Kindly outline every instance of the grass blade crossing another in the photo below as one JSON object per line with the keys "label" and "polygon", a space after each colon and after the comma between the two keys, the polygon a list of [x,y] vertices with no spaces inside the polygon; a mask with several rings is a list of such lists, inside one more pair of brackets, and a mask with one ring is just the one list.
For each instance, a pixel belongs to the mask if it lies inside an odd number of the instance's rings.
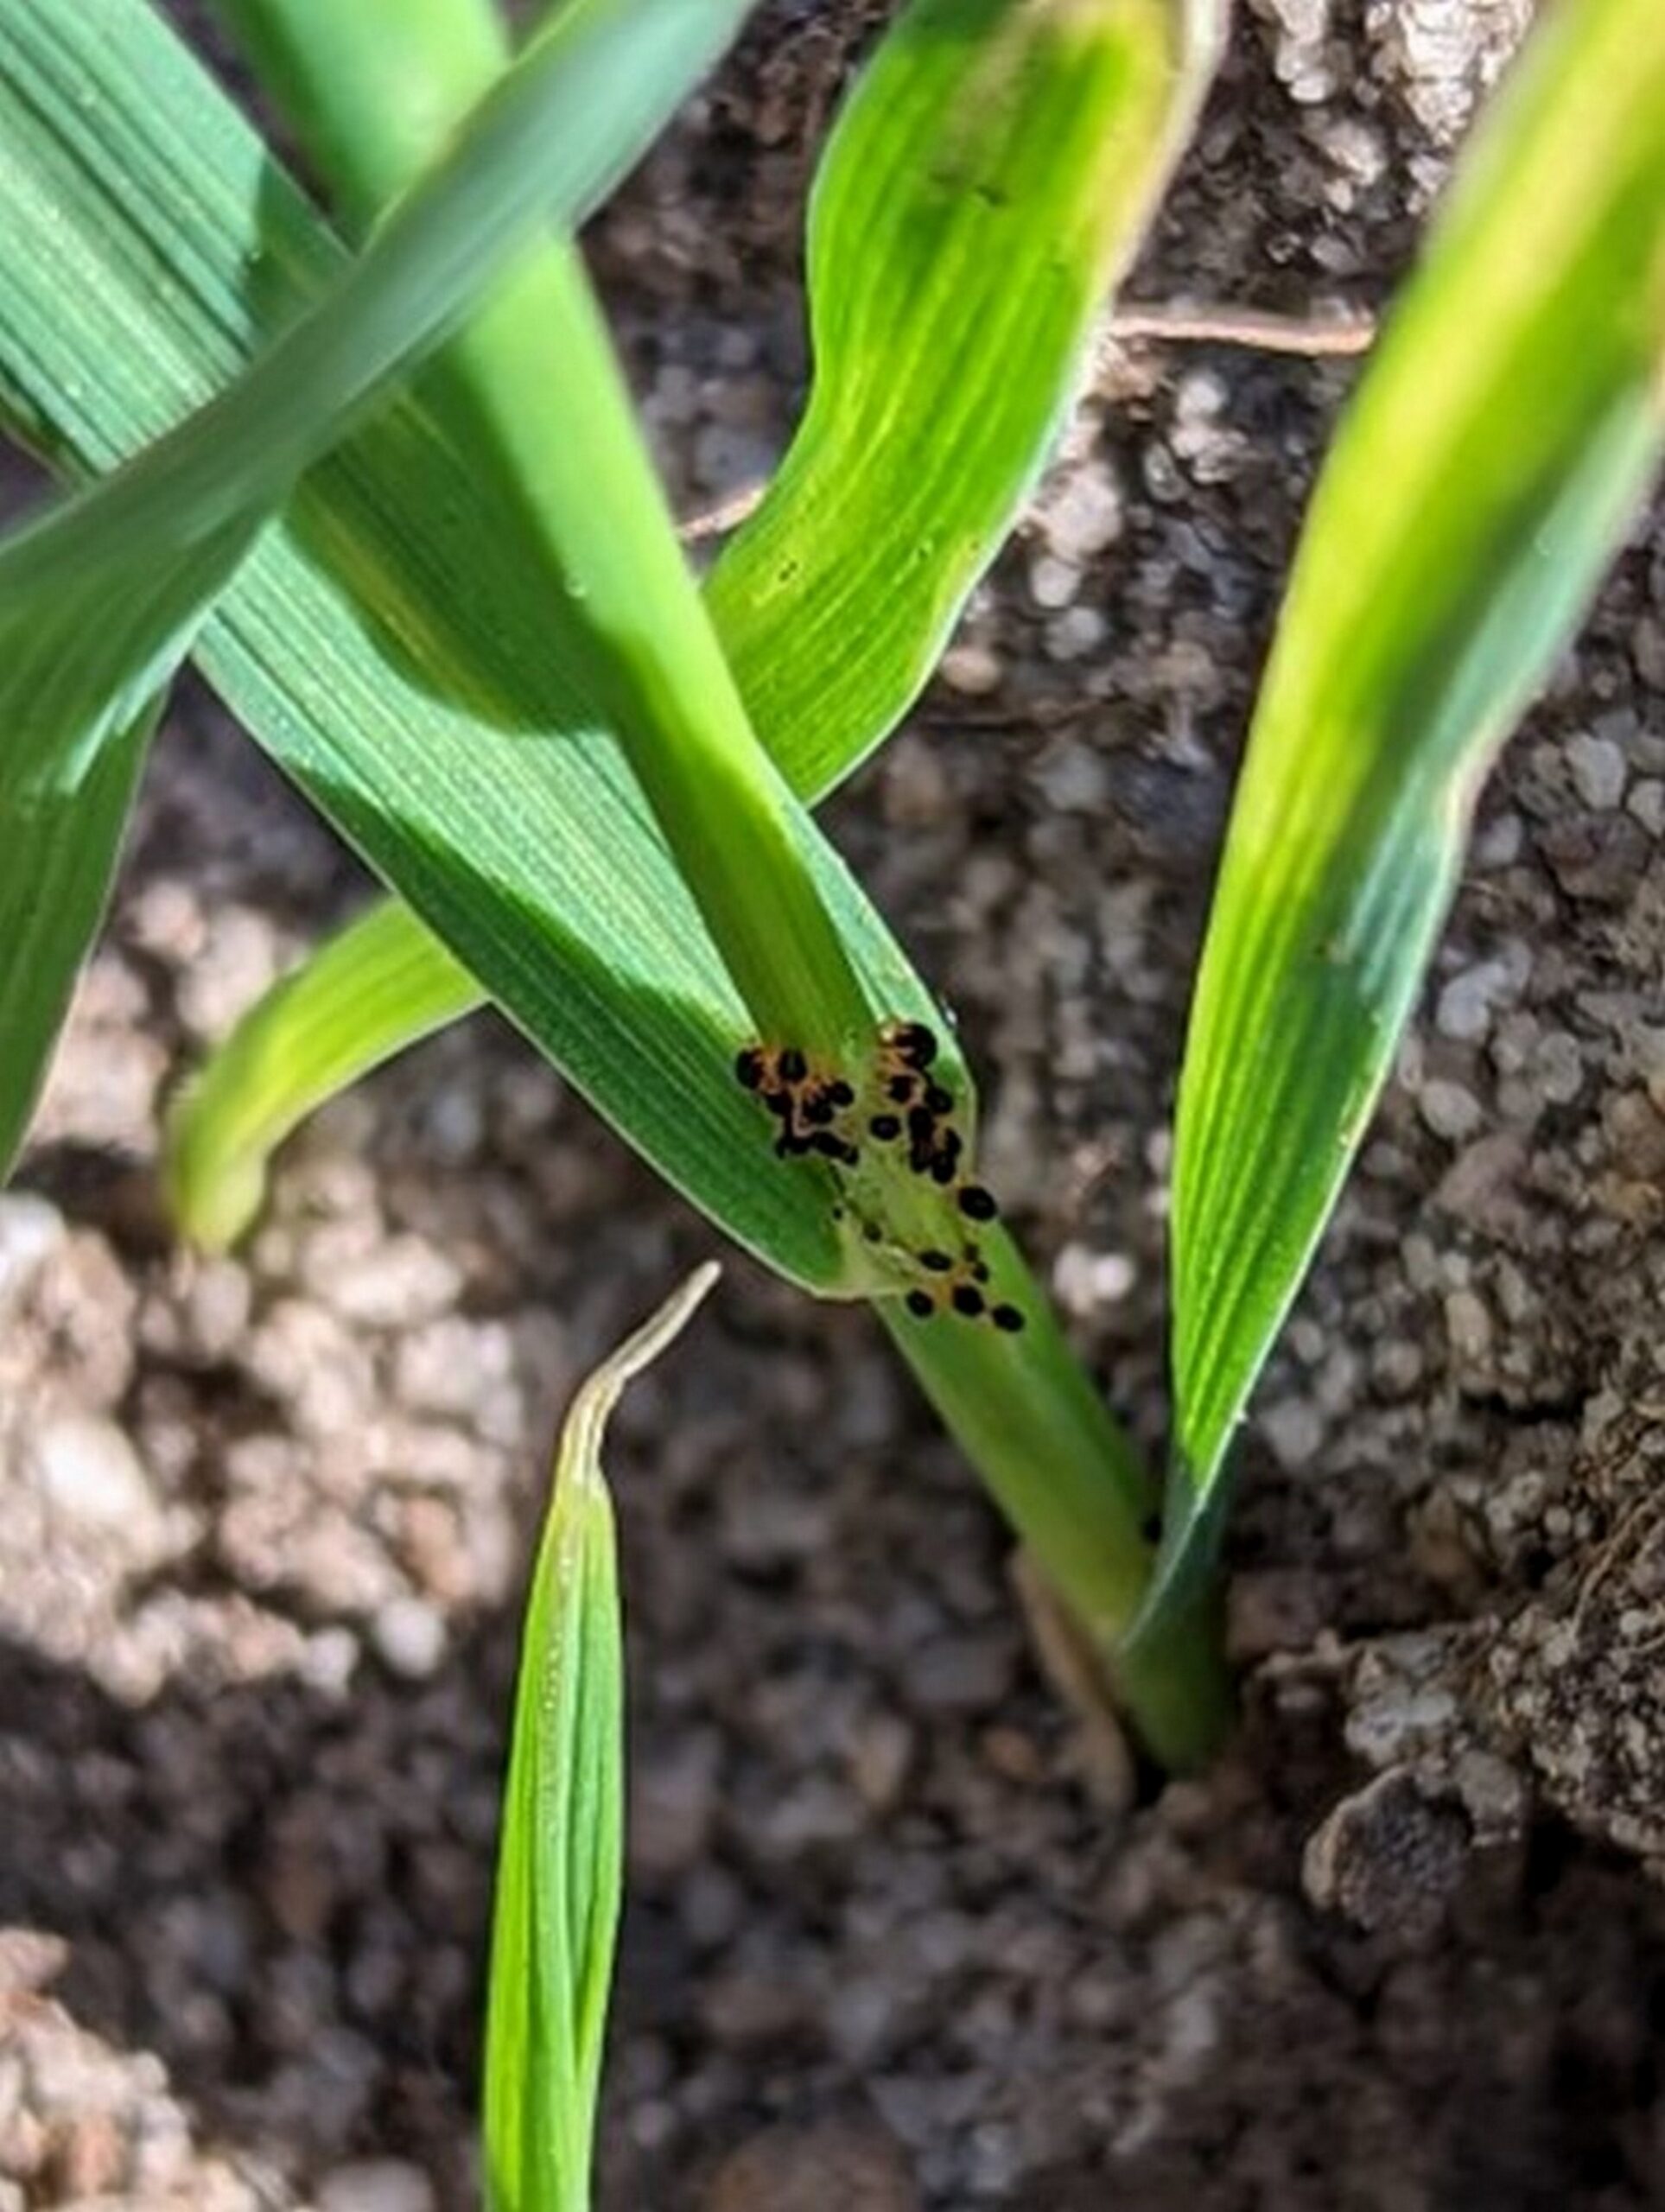
{"label": "grass blade crossing another", "polygon": [[[757,1103],[734,1081],[734,1055],[752,1024],[590,682],[590,669],[481,473],[420,397],[404,399],[305,478],[288,511],[265,532],[204,631],[197,656],[209,679],[266,749],[447,942],[574,1084],[671,1181],[783,1274],[833,1294],[853,1289],[847,1247],[811,1162],[769,1160]],[[340,252],[221,95],[137,0],[104,0],[96,24],[71,0],[41,0],[19,15],[0,9],[0,160],[50,181],[12,204],[0,234],[0,402],[63,462],[99,470],[168,420],[313,302],[340,269]],[[1147,1486],[1127,1440],[1079,1373],[1062,1397],[1057,1332],[1009,1242],[989,1239],[990,1299],[1032,1317],[1020,1334],[941,1313],[937,1325],[893,1320],[910,1361],[1102,1647],[1115,1643],[1148,1561]],[[820,890],[875,1007],[929,1018],[930,1002],[904,957],[829,848],[808,840]],[[35,106],[6,98],[20,63],[79,86],[106,118],[105,136],[44,135]],[[52,252],[72,239],[85,276],[67,294],[54,280]],[[962,1329],[987,1345],[974,1421]],[[105,158],[110,118],[120,118],[120,162]],[[150,281],[159,261],[177,276],[164,290]],[[1149,1731],[1159,1751],[1170,1746],[1159,1714]]]}
{"label": "grass blade crossing another", "polygon": [[1548,11],[1463,159],[1427,250],[1364,374],[1316,490],[1249,743],[1193,1005],[1179,1104],[1172,1221],[1176,1431],[1163,1587],[1202,1558],[1233,1428],[1310,1259],[1380,1090],[1455,884],[1475,795],[1497,751],[1571,636],[1655,474],[1665,440],[1665,13],[1654,0],[1581,0]]}
{"label": "grass blade crossing another", "polygon": [[[799,796],[817,799],[879,744],[915,697],[968,592],[995,556],[1068,407],[1097,310],[1134,248],[1208,84],[1223,32],[1217,0],[1100,0],[1067,9],[1014,0],[917,0],[881,41],[828,145],[815,186],[808,283],[817,368],[811,403],[762,511],[742,525],[707,587],[713,620],[755,732]],[[317,0],[235,0],[232,13],[300,111],[348,209],[360,219],[426,157],[424,138],[475,97],[492,38],[472,0],[445,7],[444,36],[404,22],[396,41]],[[354,944],[410,979],[413,1042],[444,990],[459,1014],[479,1001],[414,916]],[[522,333],[499,319],[493,346],[520,349],[528,381],[554,390],[550,319],[526,296]],[[181,1122],[181,1142],[195,1142],[191,1125],[236,1109],[237,1065],[210,1068]],[[366,1036],[363,1066],[339,1064],[342,1084],[398,1048],[391,1001],[385,1024]],[[282,1004],[251,1011],[265,1065],[276,1063]],[[286,1130],[274,1090],[264,1118],[240,1117],[270,1147]],[[308,1070],[290,1098],[288,1128],[321,1101]],[[264,1160],[245,1159],[237,1169],[245,1195],[257,1192]],[[429,379],[429,401],[450,415],[455,385]],[[473,438],[502,439],[475,414],[465,422]],[[384,102],[376,82],[383,67],[394,75]],[[991,100],[1001,127],[983,130]]]}
{"label": "grass blade crossing another", "polygon": [[[394,210],[327,300],[283,333],[263,359],[200,412],[102,483],[12,536],[0,549],[0,822],[10,879],[6,902],[31,918],[29,969],[10,956],[0,967],[0,1173],[13,1158],[76,969],[98,919],[156,696],[193,644],[205,616],[304,467],[340,439],[374,393],[433,344],[486,288],[495,265],[552,212],[575,222],[597,203],[734,30],[745,9],[735,0],[691,11],[668,0],[577,0],[498,82],[439,169]],[[6,91],[30,111],[35,148],[78,136],[91,151],[103,118],[86,95],[67,106],[44,42],[54,7],[12,23]],[[17,202],[50,200],[50,172],[22,162],[8,200],[8,223],[19,229]],[[47,253],[63,251],[49,228]]]}

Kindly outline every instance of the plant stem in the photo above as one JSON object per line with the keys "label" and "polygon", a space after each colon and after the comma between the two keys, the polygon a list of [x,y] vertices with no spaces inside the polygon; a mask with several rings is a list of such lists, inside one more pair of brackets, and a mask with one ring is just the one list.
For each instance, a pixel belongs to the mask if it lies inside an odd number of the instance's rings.
{"label": "plant stem", "polygon": [[[524,552],[550,578],[554,620],[569,601],[575,637],[601,640],[590,663],[598,706],[620,738],[759,1033],[847,1064],[892,1007],[870,1005],[807,861],[797,805],[753,730],[713,626],[687,569],[577,251],[558,241],[534,254],[428,372],[425,384],[447,427],[477,463]],[[988,1297],[1021,1313],[1014,1329],[912,1318],[895,1294],[874,1300],[936,1408],[1115,1676],[1138,1732],[1164,1764],[1194,1764],[1217,1739],[1229,1707],[1215,1643],[1187,1631],[1118,1667],[1115,1649],[1138,1611],[1154,1559],[1146,1525],[1157,1499],[1129,1444],[1070,1352],[1054,1317],[1003,1230],[980,1233]],[[234,0],[233,11],[351,211],[365,217],[408,181],[490,79],[495,29],[482,0],[365,0],[345,11],[333,0]],[[852,1282],[886,1281],[884,1268],[923,1249],[957,1250],[968,1227],[947,1192],[879,1158],[847,1207]],[[370,965],[401,957],[400,931],[361,944]],[[395,48],[392,96],[382,101],[382,75]]]}
{"label": "plant stem", "polygon": [[874,1301],[877,1311],[930,1401],[1048,1580],[1089,1638],[1141,1742],[1163,1767],[1179,1771],[1200,1765],[1217,1746],[1230,1724],[1231,1702],[1211,1591],[1136,1649],[1121,1649],[1150,1582],[1155,1555],[1152,1537],[1160,1491],[1077,1359],[1010,1237],[1002,1231],[985,1239],[984,1250],[1005,1292],[1020,1300],[1028,1325],[1013,1336],[956,1325],[950,1318],[915,1320],[894,1298]]}

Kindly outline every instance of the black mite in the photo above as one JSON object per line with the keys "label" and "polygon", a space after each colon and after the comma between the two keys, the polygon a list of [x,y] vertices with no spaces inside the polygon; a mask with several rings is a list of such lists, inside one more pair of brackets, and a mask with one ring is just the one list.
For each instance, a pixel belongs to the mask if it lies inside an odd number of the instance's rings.
{"label": "black mite", "polygon": [[934,1033],[924,1023],[910,1021],[893,1024],[884,1033],[883,1041],[909,1065],[922,1070],[930,1066],[937,1056],[937,1044]]}
{"label": "black mite", "polygon": [[893,1103],[906,1104],[915,1097],[918,1080],[912,1075],[900,1075],[891,1078],[886,1087],[887,1096]]}
{"label": "black mite", "polygon": [[888,1114],[880,1114],[872,1117],[868,1125],[870,1133],[876,1140],[885,1142],[893,1141],[900,1136],[903,1124],[897,1116]]}
{"label": "black mite", "polygon": [[782,1080],[789,1084],[802,1083],[808,1072],[808,1065],[804,1054],[798,1047],[788,1046],[781,1051],[778,1059],[778,1071]]}
{"label": "black mite", "polygon": [[998,1215],[998,1206],[993,1195],[982,1185],[973,1184],[965,1185],[958,1193],[958,1203],[961,1211],[970,1219],[985,1222],[995,1219]]}
{"label": "black mite", "polygon": [[936,1273],[946,1273],[952,1269],[954,1263],[950,1254],[932,1249],[923,1251],[918,1255],[920,1264],[929,1271]]}
{"label": "black mite", "polygon": [[949,1114],[952,1109],[954,1103],[952,1094],[940,1084],[932,1084],[927,1089],[925,1095],[925,1104],[934,1113],[939,1116]]}
{"label": "black mite", "polygon": [[915,1317],[921,1319],[931,1317],[936,1310],[935,1304],[929,1293],[916,1287],[907,1293],[905,1301],[907,1310]]}
{"label": "black mite", "polygon": [[991,1308],[990,1318],[995,1328],[1006,1332],[1014,1333],[1023,1330],[1026,1319],[1020,1311],[1010,1304],[1001,1303]]}
{"label": "black mite", "polygon": [[754,1046],[747,1046],[737,1054],[734,1063],[734,1071],[737,1081],[747,1090],[755,1091],[762,1085],[766,1070],[765,1058],[760,1050]]}
{"label": "black mite", "polygon": [[980,1290],[971,1284],[962,1283],[955,1287],[951,1294],[951,1303],[956,1312],[969,1318],[974,1318],[982,1313],[985,1301]]}

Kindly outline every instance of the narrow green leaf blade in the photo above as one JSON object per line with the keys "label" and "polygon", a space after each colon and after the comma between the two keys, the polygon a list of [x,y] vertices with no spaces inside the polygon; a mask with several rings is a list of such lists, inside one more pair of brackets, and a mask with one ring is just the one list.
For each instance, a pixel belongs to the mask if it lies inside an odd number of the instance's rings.
{"label": "narrow green leaf blade", "polygon": [[[809,277],[817,364],[814,397],[776,486],[719,565],[708,594],[718,632],[756,732],[799,792],[817,798],[877,744],[915,696],[966,594],[995,553],[1070,400],[1096,308],[1135,245],[1212,68],[1221,34],[1216,0],[1093,0],[1086,6],[1034,8],[1014,0],[921,0],[887,37],[829,145],[817,187]],[[302,111],[349,207],[360,216],[423,158],[423,137],[476,89],[490,44],[472,8],[445,7],[443,29],[400,22],[393,56],[375,10],[344,17],[307,0],[236,0],[234,13]],[[500,311],[494,333],[469,334],[463,375],[507,364],[496,421],[447,378],[429,380],[430,403],[515,473],[559,455],[567,398],[549,353],[553,321],[530,275],[518,327]],[[453,958],[435,942],[423,975],[423,925],[413,918],[377,941],[389,964],[409,976],[413,1040],[456,979]],[[271,1146],[321,1096],[304,1050],[286,1120],[270,1084],[247,1128]],[[177,1125],[189,1142],[195,1116],[232,1109],[233,1084],[214,1080]],[[338,1064],[343,1085],[397,1047],[389,1026],[366,1030],[362,1065]],[[257,1009],[262,1064],[278,1067],[277,1022]],[[264,1162],[248,1159],[238,1170],[245,1192],[262,1179]],[[371,99],[383,65],[395,73],[385,103]],[[322,22],[330,68],[308,49]],[[992,104],[1000,131],[982,130]]]}
{"label": "narrow green leaf blade", "polygon": [[[402,404],[307,480],[284,521],[268,532],[204,635],[207,673],[276,756],[430,916],[443,911],[457,950],[563,1069],[674,1181],[778,1268],[819,1287],[847,1287],[824,1198],[807,1179],[759,1160],[756,1109],[732,1081],[731,1056],[746,1021],[619,747],[583,711],[543,594],[454,445],[420,405]],[[38,25],[68,81],[109,110],[97,144],[44,147],[30,118],[7,115],[3,57],[18,28],[0,8],[0,149],[10,131],[54,172],[45,231],[0,229],[0,399],[72,466],[98,466],[191,403],[205,370],[222,377],[315,296],[340,257],[240,122],[153,20],[121,0],[105,0],[95,35],[67,7]],[[1129,1448],[1085,1382],[1064,1397],[1052,1372],[1060,1351],[1015,1255],[997,1237],[986,1254],[1000,1290],[1033,1314],[1021,1333],[989,1331],[979,1380],[950,1326],[898,1328],[907,1357],[997,1479],[998,1492],[1101,1641],[1124,1624],[1147,1495]],[[921,1012],[908,967],[829,855],[823,882],[874,1004]],[[1193,1681],[1182,1713],[1156,1699],[1151,1738],[1176,1757],[1194,1753],[1201,1733]],[[48,239],[69,240],[86,266],[65,347],[61,296],[46,276]],[[1026,1444],[1037,1401],[1048,1414],[1044,1453]],[[104,166],[119,134],[118,189]]]}
{"label": "narrow green leaf blade", "polygon": [[683,1330],[719,1274],[708,1263],[582,1384],[563,1425],[552,1495],[528,1597],[503,1812],[493,1918],[484,2073],[484,2126],[487,2202],[493,2212],[588,2212],[594,2118],[622,1885],[625,1726],[622,1637],[613,1514],[601,1458],[607,1421],[625,1387]]}
{"label": "narrow green leaf blade", "polygon": [[188,1236],[208,1249],[226,1249],[252,1224],[264,1196],[266,1163],[275,1145],[302,1117],[385,1058],[449,1023],[479,1001],[473,981],[404,906],[388,900],[370,909],[261,999],[169,1109],[164,1169],[173,1214]]}
{"label": "narrow green leaf blade", "polygon": [[709,598],[750,709],[800,790],[819,791],[850,771],[891,729],[924,684],[970,591],[1009,531],[1072,397],[1096,315],[1135,250],[1211,76],[1224,29],[1221,0],[917,0],[880,48],[836,129],[816,184],[810,226],[808,278],[815,376],[805,417],[759,512],[732,542],[712,576]]}
{"label": "narrow green leaf blade", "polygon": [[1582,0],[1549,11],[1465,156],[1427,251],[1351,404],[1315,494],[1249,741],[1192,1010],[1178,1114],[1173,1216],[1175,1448],[1166,1580],[1202,1542],[1233,1427],[1306,1268],[1380,1090],[1454,885],[1477,788],[1574,627],[1653,478],[1665,440],[1665,14],[1654,0]]}
{"label": "narrow green leaf blade", "polygon": [[26,822],[0,809],[0,825],[9,830],[6,863],[0,870],[0,945],[6,949],[0,971],[0,1166],[13,1156],[31,1116],[55,1039],[62,1027],[83,949],[92,942],[101,918],[157,703],[152,701],[108,741],[74,785],[39,793],[29,806]]}
{"label": "narrow green leaf blade", "polygon": [[[28,913],[39,973],[20,976],[10,961],[0,989],[0,1032],[9,1050],[0,1084],[0,1173],[8,1166],[37,1084],[52,1008],[60,1008],[99,912],[122,826],[115,799],[133,789],[147,706],[190,648],[204,615],[302,468],[339,438],[375,391],[435,341],[482,293],[496,264],[548,214],[574,223],[591,209],[738,26],[744,0],[690,10],[671,0],[575,0],[495,85],[439,168],[397,207],[323,304],[285,331],[256,367],[126,467],[9,539],[0,550],[0,826],[16,880],[9,895]],[[80,92],[65,110],[48,31],[55,6],[11,21],[5,92],[41,147],[96,149],[97,105]],[[51,206],[45,161],[22,167],[19,197]],[[63,881],[73,847],[77,895],[47,904]],[[118,772],[100,770],[110,744],[123,754]],[[43,251],[60,280],[63,265],[49,238]],[[88,887],[100,855],[105,880]]]}

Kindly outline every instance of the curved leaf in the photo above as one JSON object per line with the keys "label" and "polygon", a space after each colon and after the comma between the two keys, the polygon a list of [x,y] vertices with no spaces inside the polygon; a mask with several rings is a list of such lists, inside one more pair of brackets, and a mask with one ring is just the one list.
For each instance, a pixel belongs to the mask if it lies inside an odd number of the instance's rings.
{"label": "curved leaf", "polygon": [[1192,1010],[1179,1104],[1172,1223],[1176,1432],[1163,1586],[1200,1560],[1234,1425],[1301,1279],[1378,1096],[1456,880],[1475,795],[1497,751],[1572,634],[1649,484],[1665,442],[1665,13],[1654,0],[1581,0],[1549,11],[1464,158],[1425,255],[1367,369],[1315,492],[1248,747]]}
{"label": "curved leaf", "polygon": [[808,410],[766,498],[719,561],[709,592],[750,709],[800,789],[816,792],[848,773],[890,730],[925,682],[969,594],[1013,524],[1072,397],[1096,314],[1135,251],[1211,78],[1224,26],[1217,0],[917,0],[879,48],[832,134],[810,204],[808,278],[814,373]]}
{"label": "curved leaf", "polygon": [[717,1266],[708,1262],[581,1385],[563,1425],[549,1509],[527,1599],[500,1835],[492,1941],[484,2069],[484,2133],[487,2203],[494,2212],[588,2212],[595,2111],[622,1888],[625,1712],[622,1637],[613,1518],[601,1458],[607,1421],[626,1386],[679,1335],[718,1277]]}
{"label": "curved leaf", "polygon": [[[808,276],[816,369],[811,403],[767,500],[733,540],[707,587],[713,617],[754,728],[799,794],[817,799],[880,742],[918,694],[969,591],[999,550],[1070,401],[1099,306],[1131,254],[1192,121],[1222,41],[1223,7],[1205,0],[918,0],[882,41],[830,140],[816,182]],[[261,58],[293,92],[303,70],[324,158],[359,215],[422,160],[436,99],[432,85],[370,104],[365,96],[381,51],[372,22],[325,12],[332,69],[298,53],[319,18],[309,0],[237,0]],[[410,981],[413,1042],[443,995],[459,1016],[486,995],[460,987],[451,957],[412,916],[350,941],[385,1018],[365,1034],[363,1060],[334,1064],[341,1086],[397,1051],[397,1014],[384,986],[396,970]],[[260,1034],[226,1066],[211,1065],[178,1126],[236,1112],[238,1064],[281,1065],[284,1001],[248,1015]],[[269,1148],[327,1095],[302,1053],[286,1120],[268,1090],[260,1138]],[[452,86],[467,98],[483,67],[483,39],[462,36],[448,11],[458,52]],[[549,323],[528,307],[530,376],[561,401],[560,385],[536,371],[547,354]],[[251,1157],[237,1166],[245,1197],[253,1202],[264,1162]],[[346,126],[347,106],[373,115],[369,138]],[[347,949],[319,956],[342,973]]]}

